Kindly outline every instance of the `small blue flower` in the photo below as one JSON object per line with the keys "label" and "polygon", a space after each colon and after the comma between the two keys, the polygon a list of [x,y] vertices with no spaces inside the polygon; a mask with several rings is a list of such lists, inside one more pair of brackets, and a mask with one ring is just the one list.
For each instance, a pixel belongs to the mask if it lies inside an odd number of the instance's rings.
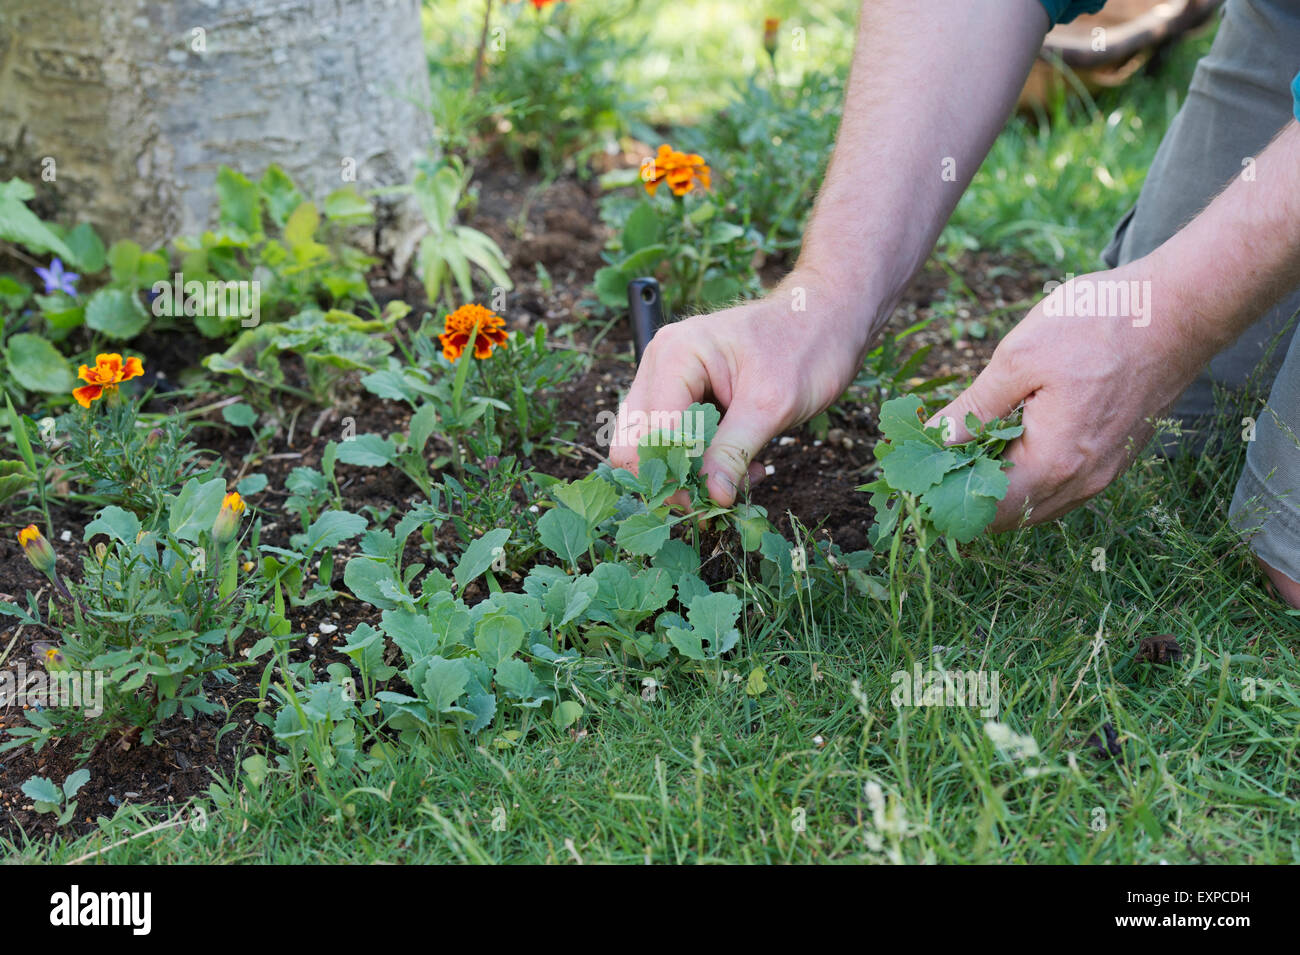
{"label": "small blue flower", "polygon": [[80,276],[76,273],[65,271],[63,264],[59,258],[55,256],[48,269],[37,267],[34,272],[45,282],[45,294],[51,294],[60,290],[74,298],[78,295],[75,285]]}

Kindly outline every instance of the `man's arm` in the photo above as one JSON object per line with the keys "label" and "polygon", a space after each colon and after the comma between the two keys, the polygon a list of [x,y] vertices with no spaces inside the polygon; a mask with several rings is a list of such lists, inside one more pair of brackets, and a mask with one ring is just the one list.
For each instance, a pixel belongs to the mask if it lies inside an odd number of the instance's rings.
{"label": "man's arm", "polygon": [[[867,349],[931,249],[941,229],[1007,117],[1050,23],[1039,0],[865,0],[837,145],[795,269],[769,296],[758,302],[668,325],[654,337],[623,405],[628,412],[680,413],[693,401],[712,398],[726,410],[718,433],[702,461],[713,498],[730,503],[759,450],[775,435],[823,411],[850,384]],[[638,427],[620,429],[610,450],[613,464],[635,469]],[[654,420],[629,413],[626,422]]]}
{"label": "man's arm", "polygon": [[810,223],[797,269],[825,275],[825,284],[838,287],[856,308],[853,318],[864,348],[886,322],[907,286],[928,257],[940,232],[1005,123],[1041,44],[1049,22],[1038,0],[1019,0],[1013,3],[947,2],[918,4],[907,0],[874,0],[864,5],[839,137]]}
{"label": "man's arm", "polygon": [[[1239,176],[1188,225],[1146,257],[1113,270],[1080,277],[1047,297],[1000,343],[989,364],[968,390],[940,414],[952,419],[955,439],[965,437],[964,418],[969,411],[984,419],[1004,415],[1024,401],[1025,435],[1007,448],[1010,488],[993,525],[995,530],[1054,519],[1103,490],[1131,461],[1152,434],[1153,425],[1211,358],[1300,282],[1300,123],[1291,121],[1255,161],[1252,178]],[[1086,282],[1097,292],[1124,282],[1142,304],[1142,315],[1080,314],[1065,303]]]}

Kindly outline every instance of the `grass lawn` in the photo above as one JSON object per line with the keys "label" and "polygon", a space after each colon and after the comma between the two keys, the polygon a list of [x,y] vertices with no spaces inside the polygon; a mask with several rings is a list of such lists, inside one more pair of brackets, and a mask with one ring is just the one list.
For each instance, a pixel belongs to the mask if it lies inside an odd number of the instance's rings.
{"label": "grass lawn", "polygon": [[[273,773],[258,786],[215,781],[205,829],[172,828],[134,839],[102,855],[112,862],[734,862],[891,861],[914,862],[1279,863],[1300,861],[1300,798],[1295,773],[1300,724],[1294,614],[1260,592],[1245,551],[1223,529],[1223,515],[1241,455],[1145,459],[1105,495],[1058,524],[983,542],[955,566],[944,553],[933,554],[928,595],[922,573],[912,572],[900,613],[892,624],[886,603],[832,595],[801,601],[745,635],[725,674],[682,676],[646,700],[634,683],[597,708],[588,732],[576,736],[541,727],[529,746],[439,754],[405,751],[365,779]],[[997,673],[1002,703],[996,718],[1016,735],[994,740],[977,708],[944,706],[894,707],[895,672],[922,669]],[[105,833],[67,844],[12,847],[19,859],[67,861],[129,837],[165,818],[158,810],[123,812]],[[1184,655],[1170,666],[1135,660],[1139,638],[1175,633]],[[762,666],[767,688],[753,697],[737,677]],[[1102,756],[1103,725],[1114,726],[1116,756]],[[624,674],[606,665],[607,684],[617,688]],[[1097,570],[1096,548],[1105,548],[1105,570]],[[759,607],[772,604],[756,586]]]}

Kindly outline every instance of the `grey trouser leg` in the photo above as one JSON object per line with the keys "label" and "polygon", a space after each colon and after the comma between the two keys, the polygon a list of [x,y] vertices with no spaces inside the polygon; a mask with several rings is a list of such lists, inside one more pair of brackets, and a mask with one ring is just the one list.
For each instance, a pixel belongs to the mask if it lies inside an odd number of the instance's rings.
{"label": "grey trouser leg", "polygon": [[[1198,214],[1233,177],[1243,173],[1244,163],[1261,152],[1279,130],[1293,118],[1289,86],[1300,65],[1300,0],[1227,0],[1221,24],[1210,52],[1198,63],[1185,101],[1157,152],[1134,209],[1124,216],[1102,258],[1109,267],[1130,262],[1151,252]],[[1287,351],[1291,333],[1282,331],[1300,306],[1300,289],[1267,313],[1231,347],[1217,355],[1176,404],[1172,414],[1194,429],[1214,412],[1214,385],[1240,390],[1267,355],[1270,344],[1282,333],[1268,364],[1258,369],[1264,386],[1274,376]]]}
{"label": "grey trouser leg", "polygon": [[[1244,161],[1258,154],[1293,116],[1289,85],[1300,66],[1300,0],[1227,0],[1222,23],[1209,54],[1198,64],[1185,102],[1160,146],[1135,208],[1122,220],[1102,258],[1111,268],[1148,254],[1197,214],[1235,176],[1243,173]],[[1292,316],[1300,309],[1299,288],[1257,321],[1233,346],[1218,355],[1178,400],[1172,413],[1193,429],[1206,427],[1214,412],[1214,386],[1237,390],[1249,385],[1272,385],[1266,407],[1257,414],[1256,428],[1230,509],[1233,526],[1249,537],[1252,551],[1296,581],[1300,579],[1300,337],[1293,334]]]}

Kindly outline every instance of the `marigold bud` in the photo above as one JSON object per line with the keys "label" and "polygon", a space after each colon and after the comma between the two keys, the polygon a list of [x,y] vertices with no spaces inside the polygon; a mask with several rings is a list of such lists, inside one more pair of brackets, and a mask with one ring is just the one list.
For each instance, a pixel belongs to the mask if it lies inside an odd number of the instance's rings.
{"label": "marigold bud", "polygon": [[764,20],[763,46],[768,55],[774,59],[778,45],[778,33],[780,21],[778,18],[769,17]]}
{"label": "marigold bud", "polygon": [[214,522],[212,533],[213,538],[218,545],[223,545],[233,540],[238,531],[241,516],[246,506],[239,493],[230,493],[224,497],[221,509]]}
{"label": "marigold bud", "polygon": [[43,573],[50,574],[55,570],[56,555],[50,543],[41,533],[34,523],[21,530],[18,535],[18,540],[27,558],[31,564]]}
{"label": "marigold bud", "polygon": [[157,447],[165,436],[164,431],[160,428],[155,427],[148,432],[145,439],[145,447],[151,449]]}

